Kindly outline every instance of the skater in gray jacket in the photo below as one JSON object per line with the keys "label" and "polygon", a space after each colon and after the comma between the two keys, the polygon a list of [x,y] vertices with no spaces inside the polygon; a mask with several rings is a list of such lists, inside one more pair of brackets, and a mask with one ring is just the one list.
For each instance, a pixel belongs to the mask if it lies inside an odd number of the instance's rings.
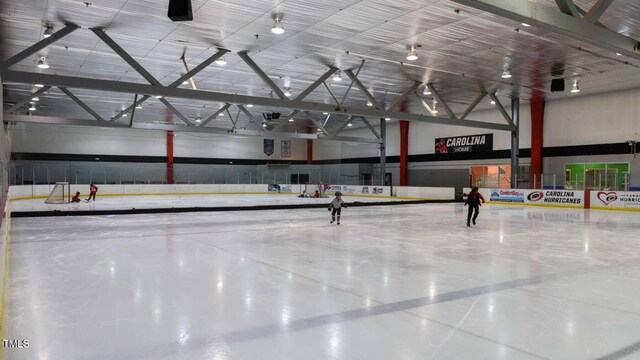
{"label": "skater in gray jacket", "polygon": [[330,222],[331,225],[335,220],[336,222],[336,213],[337,215],[337,225],[340,225],[340,222],[341,208],[346,207],[345,203],[342,199],[342,193],[338,191],[335,193],[335,197],[331,202],[328,209],[330,211],[332,211],[332,219]]}

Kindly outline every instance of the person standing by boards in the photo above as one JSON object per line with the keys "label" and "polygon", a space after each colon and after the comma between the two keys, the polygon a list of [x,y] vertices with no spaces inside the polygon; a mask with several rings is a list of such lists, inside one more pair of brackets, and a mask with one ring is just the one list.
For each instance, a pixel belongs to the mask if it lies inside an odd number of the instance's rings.
{"label": "person standing by boards", "polygon": [[94,183],[90,184],[90,191],[89,198],[85,201],[90,201],[92,198],[95,202],[95,197],[98,190],[98,188]]}
{"label": "person standing by boards", "polygon": [[[476,220],[479,214],[479,206],[481,206],[481,202],[484,204],[485,200],[478,190],[478,187],[473,187],[469,194],[463,194],[468,198],[465,202],[465,206],[467,205],[469,206],[468,211],[467,222],[467,226],[470,226],[471,220],[475,226],[476,224]],[[472,214],[475,209],[475,213],[472,219]]]}

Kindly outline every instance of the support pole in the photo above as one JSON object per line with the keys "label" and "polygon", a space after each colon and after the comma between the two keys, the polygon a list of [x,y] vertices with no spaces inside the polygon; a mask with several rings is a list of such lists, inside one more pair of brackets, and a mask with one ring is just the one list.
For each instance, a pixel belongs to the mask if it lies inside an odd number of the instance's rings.
{"label": "support pole", "polygon": [[386,173],[386,122],[384,118],[380,118],[380,138],[382,141],[380,144],[380,181],[381,181],[380,185],[383,186],[385,185]]}
{"label": "support pole", "polygon": [[313,139],[307,139],[307,164],[311,165],[313,162]]}
{"label": "support pole", "polygon": [[519,98],[514,96],[511,100],[511,118],[515,129],[511,131],[511,175],[512,179],[511,184],[511,188],[517,188],[517,184],[512,180],[516,179],[515,173],[517,175],[519,164],[518,162],[519,158]]}
{"label": "support pole", "polygon": [[173,131],[168,131],[167,134],[167,184],[174,184],[174,173],[173,168],[174,160],[173,151],[174,147],[173,145],[174,135]]}
{"label": "support pole", "polygon": [[405,120],[400,120],[400,186],[408,186],[408,146],[409,122]]}
{"label": "support pole", "polygon": [[531,115],[531,161],[530,174],[535,178],[541,174],[542,174],[543,162],[543,140],[544,118],[545,101],[540,101],[538,102],[532,102],[530,107]]}

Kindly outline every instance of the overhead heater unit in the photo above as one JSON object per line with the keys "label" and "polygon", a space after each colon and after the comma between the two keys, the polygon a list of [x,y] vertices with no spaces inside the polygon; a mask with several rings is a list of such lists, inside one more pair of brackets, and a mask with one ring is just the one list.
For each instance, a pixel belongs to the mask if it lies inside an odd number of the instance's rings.
{"label": "overhead heater unit", "polygon": [[168,16],[173,22],[180,21],[193,21],[192,7],[191,0],[169,0]]}

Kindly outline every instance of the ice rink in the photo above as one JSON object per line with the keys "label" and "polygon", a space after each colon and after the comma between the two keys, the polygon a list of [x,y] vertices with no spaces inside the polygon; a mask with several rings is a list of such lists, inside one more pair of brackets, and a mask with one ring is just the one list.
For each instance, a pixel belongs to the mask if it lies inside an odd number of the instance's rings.
{"label": "ice rink", "polygon": [[323,209],[142,215],[33,218],[12,219],[9,258],[9,280],[4,338],[30,340],[28,349],[4,349],[6,359],[294,359],[399,359],[640,359],[640,214],[634,213],[492,206],[482,206],[478,226],[465,227],[466,210],[461,203],[345,208],[341,226],[329,225],[330,214]]}

